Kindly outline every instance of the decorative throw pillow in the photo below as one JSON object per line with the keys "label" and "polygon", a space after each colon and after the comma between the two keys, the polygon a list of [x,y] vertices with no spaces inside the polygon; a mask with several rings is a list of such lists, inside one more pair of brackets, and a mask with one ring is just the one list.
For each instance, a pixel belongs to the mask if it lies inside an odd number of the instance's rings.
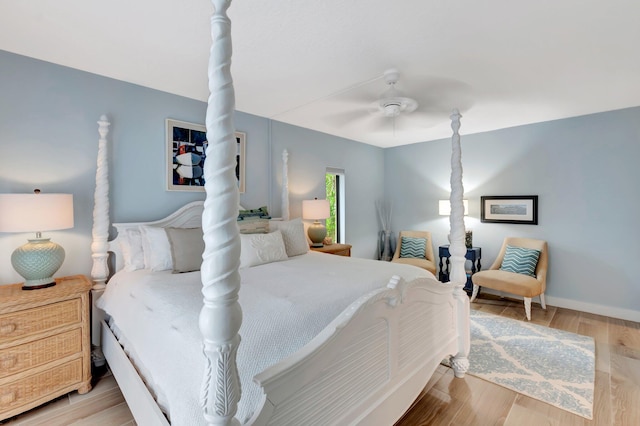
{"label": "decorative throw pillow", "polygon": [[241,242],[240,268],[250,267],[273,262],[284,260],[288,258],[281,232],[278,230],[274,232],[266,234],[254,234],[250,235],[240,234]]}
{"label": "decorative throw pillow", "polygon": [[534,277],[536,277],[535,272],[540,254],[539,250],[507,245],[502,263],[500,267],[500,270],[527,275]]}
{"label": "decorative throw pillow", "polygon": [[250,217],[243,220],[238,220],[238,227],[241,234],[269,233],[269,220],[265,218],[254,217]]}
{"label": "decorative throw pillow", "polygon": [[120,235],[118,235],[118,239],[123,258],[124,264],[123,270],[127,271],[133,271],[141,269],[144,269],[145,265],[141,234],[139,229],[135,228],[128,228]]}
{"label": "decorative throw pillow", "polygon": [[425,257],[427,239],[425,238],[402,236],[401,239],[401,243],[400,258],[419,258],[424,259]]}
{"label": "decorative throw pillow", "polygon": [[309,246],[304,229],[304,225],[301,218],[297,218],[289,221],[276,221],[272,220],[269,224],[270,230],[280,230],[283,238],[286,250],[287,256],[291,257],[304,254],[309,251]]}
{"label": "decorative throw pillow", "polygon": [[202,262],[202,257],[205,247],[203,239],[203,229],[199,227],[197,228],[164,228],[169,240],[172,260],[172,273],[180,273],[200,270]]}
{"label": "decorative throw pillow", "polygon": [[239,210],[238,220],[242,220],[251,217],[265,218],[270,219],[270,218],[268,211],[268,207],[264,206],[257,209],[241,210]]}
{"label": "decorative throw pillow", "polygon": [[144,255],[145,268],[153,271],[172,270],[171,246],[164,228],[141,225],[140,230]]}

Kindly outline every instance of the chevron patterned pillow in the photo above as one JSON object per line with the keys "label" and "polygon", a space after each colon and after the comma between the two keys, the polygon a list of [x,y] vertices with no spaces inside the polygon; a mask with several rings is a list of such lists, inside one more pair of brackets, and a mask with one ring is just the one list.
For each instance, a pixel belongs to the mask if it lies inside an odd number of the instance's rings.
{"label": "chevron patterned pillow", "polygon": [[401,241],[400,258],[425,258],[425,254],[427,239],[414,237],[402,236]]}
{"label": "chevron patterned pillow", "polygon": [[507,245],[504,257],[500,269],[505,271],[528,275],[536,278],[535,271],[540,254],[539,250],[520,247],[516,247]]}

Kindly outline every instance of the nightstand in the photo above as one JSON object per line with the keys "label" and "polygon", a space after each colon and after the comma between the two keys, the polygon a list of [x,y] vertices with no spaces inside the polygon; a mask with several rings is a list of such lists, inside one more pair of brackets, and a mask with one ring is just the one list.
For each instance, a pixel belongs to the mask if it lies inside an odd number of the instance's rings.
{"label": "nightstand", "polygon": [[92,284],[83,274],[56,279],[56,286],[36,290],[22,291],[22,284],[2,285],[0,291],[0,420],[14,416],[74,390],[82,394],[91,390],[89,295]]}
{"label": "nightstand", "polygon": [[321,247],[310,247],[311,250],[324,253],[349,257],[351,256],[351,250],[352,246],[348,244],[339,244],[335,243],[337,244],[332,244]]}
{"label": "nightstand", "polygon": [[[468,293],[473,290],[473,285],[471,277],[473,274],[481,269],[481,247],[467,247],[465,258],[471,262],[471,270],[467,272],[467,281],[465,285],[464,290]],[[449,250],[449,245],[439,246],[439,266],[440,270],[439,275],[439,279],[441,282],[445,282],[449,281],[450,265],[449,259],[450,255]],[[443,265],[443,260],[445,261]]]}

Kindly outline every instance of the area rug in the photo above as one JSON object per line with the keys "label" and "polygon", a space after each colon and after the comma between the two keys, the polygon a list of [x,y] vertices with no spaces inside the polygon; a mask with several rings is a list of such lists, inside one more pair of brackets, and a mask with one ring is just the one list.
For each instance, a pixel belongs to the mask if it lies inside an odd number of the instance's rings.
{"label": "area rug", "polygon": [[469,357],[470,365],[468,373],[586,418],[592,420],[595,368],[595,347],[593,338],[472,310],[471,315],[471,348]]}

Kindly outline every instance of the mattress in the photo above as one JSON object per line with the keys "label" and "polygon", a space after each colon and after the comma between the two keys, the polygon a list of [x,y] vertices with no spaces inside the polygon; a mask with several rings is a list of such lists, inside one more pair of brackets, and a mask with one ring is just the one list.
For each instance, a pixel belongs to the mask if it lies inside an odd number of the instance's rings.
{"label": "mattress", "polygon": [[[372,290],[385,286],[394,274],[409,280],[419,277],[435,278],[431,273],[413,266],[310,252],[286,260],[239,270],[242,282],[239,297],[243,315],[243,322],[239,332],[242,340],[236,356],[242,392],[236,417],[243,423],[250,419],[261,400],[262,390],[252,381],[255,375],[297,351],[313,338],[356,299]],[[173,425],[195,425],[204,424],[199,398],[205,362],[198,323],[198,318],[202,305],[200,272],[173,274],[169,271],[151,272],[146,269],[129,272],[121,271],[113,276],[96,305],[105,311],[111,328],[158,403]]]}

